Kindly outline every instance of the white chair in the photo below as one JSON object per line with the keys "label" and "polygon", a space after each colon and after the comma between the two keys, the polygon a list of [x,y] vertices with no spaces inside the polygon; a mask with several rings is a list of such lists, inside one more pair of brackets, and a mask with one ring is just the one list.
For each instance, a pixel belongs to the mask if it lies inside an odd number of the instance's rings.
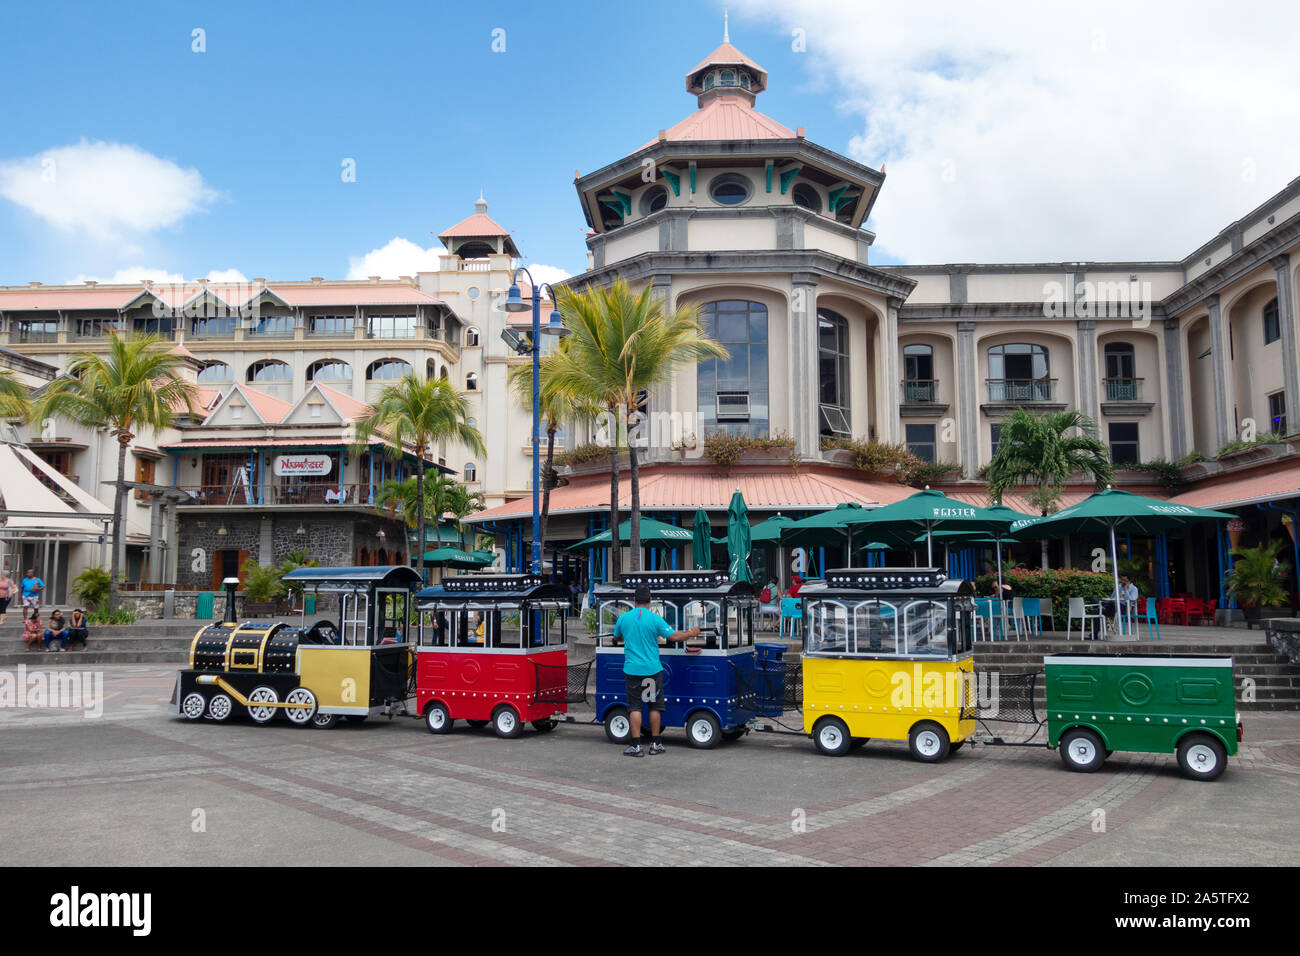
{"label": "white chair", "polygon": [[759,608],[761,619],[765,627],[775,630],[781,614],[780,603],[774,603],[760,604]]}
{"label": "white chair", "polygon": [[1069,640],[1073,620],[1078,619],[1081,624],[1081,640],[1086,639],[1086,631],[1089,621],[1095,621],[1099,628],[1105,628],[1105,618],[1101,611],[1100,604],[1087,605],[1082,597],[1070,597],[1067,618],[1067,640]]}

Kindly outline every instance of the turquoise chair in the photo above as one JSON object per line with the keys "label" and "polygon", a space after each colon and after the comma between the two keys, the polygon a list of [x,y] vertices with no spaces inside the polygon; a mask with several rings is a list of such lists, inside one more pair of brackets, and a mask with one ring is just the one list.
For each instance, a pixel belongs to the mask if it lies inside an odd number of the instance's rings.
{"label": "turquoise chair", "polygon": [[[1135,629],[1139,623],[1144,620],[1147,625],[1149,639],[1159,641],[1159,622],[1157,614],[1157,603],[1155,599],[1148,598],[1143,600],[1146,613],[1138,615],[1137,619],[1133,619]],[[1154,627],[1154,639],[1152,637]]]}
{"label": "turquoise chair", "polygon": [[1020,611],[1019,618],[1025,622],[1024,626],[1027,632],[1041,636],[1042,630],[1041,624],[1042,612],[1042,603],[1041,598],[1018,598],[1014,599],[1019,603]]}
{"label": "turquoise chair", "polygon": [[780,636],[784,637],[786,632],[786,622],[790,620],[790,634],[793,638],[796,623],[802,624],[802,602],[800,598],[782,597],[781,604]]}
{"label": "turquoise chair", "polygon": [[993,609],[994,598],[975,598],[976,610],[976,639],[979,639],[980,625],[987,625],[987,640],[997,640],[997,632],[994,626]]}

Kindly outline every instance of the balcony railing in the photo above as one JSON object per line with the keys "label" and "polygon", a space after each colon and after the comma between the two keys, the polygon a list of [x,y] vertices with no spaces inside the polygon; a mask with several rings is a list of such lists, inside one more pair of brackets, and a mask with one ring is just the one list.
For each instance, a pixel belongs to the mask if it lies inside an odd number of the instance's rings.
{"label": "balcony railing", "polygon": [[987,379],[987,383],[990,403],[1043,403],[1053,401],[1057,379]]}
{"label": "balcony railing", "polygon": [[58,341],[58,331],[32,331],[20,329],[15,329],[12,335],[11,342],[18,344],[54,343]]}
{"label": "balcony railing", "polygon": [[1103,380],[1106,400],[1114,402],[1137,402],[1141,401],[1142,378],[1109,378]]}
{"label": "balcony railing", "polygon": [[219,485],[180,486],[180,490],[190,493],[196,505],[257,505],[261,496],[261,505],[298,505],[319,507],[340,504],[367,504],[370,496],[369,483],[346,483],[342,485],[314,484],[279,485],[269,483],[260,490],[255,482],[250,490],[241,485],[223,484]]}
{"label": "balcony railing", "polygon": [[932,403],[938,402],[938,380],[908,379],[902,381],[902,403],[907,404]]}

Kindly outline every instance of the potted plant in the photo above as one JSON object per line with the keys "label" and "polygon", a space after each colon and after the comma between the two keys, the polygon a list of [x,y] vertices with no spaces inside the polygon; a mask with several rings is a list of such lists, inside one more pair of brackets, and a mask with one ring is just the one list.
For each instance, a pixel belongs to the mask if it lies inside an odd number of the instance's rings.
{"label": "potted plant", "polygon": [[1278,560],[1278,555],[1285,542],[1278,540],[1263,543],[1255,547],[1234,549],[1234,566],[1224,577],[1226,592],[1241,606],[1249,628],[1261,618],[1283,616],[1290,614],[1288,586],[1290,566]]}
{"label": "potted plant", "polygon": [[283,570],[274,566],[264,568],[258,564],[250,561],[245,566],[246,576],[244,582],[245,598],[244,615],[248,617],[270,616],[280,612],[278,600],[287,592],[282,580]]}

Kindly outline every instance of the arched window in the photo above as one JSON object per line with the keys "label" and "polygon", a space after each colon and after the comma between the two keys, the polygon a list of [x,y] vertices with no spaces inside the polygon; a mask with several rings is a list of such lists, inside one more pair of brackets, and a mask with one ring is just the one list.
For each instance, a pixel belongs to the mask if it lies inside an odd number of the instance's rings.
{"label": "arched window", "polygon": [[398,380],[412,373],[412,368],[406,361],[391,359],[377,360],[368,367],[366,375],[367,381],[393,381]]}
{"label": "arched window", "polygon": [[704,80],[704,88],[706,91],[715,87],[717,80],[717,73],[712,71],[707,73]]}
{"label": "arched window", "polygon": [[466,375],[466,390],[474,391],[478,389],[478,377],[477,373],[471,372]]}
{"label": "arched window", "polygon": [[1278,299],[1275,297],[1264,306],[1263,315],[1264,343],[1269,344],[1280,338],[1280,325]]}
{"label": "arched window", "polygon": [[724,173],[714,178],[709,185],[709,195],[717,203],[721,205],[733,206],[742,204],[750,198],[752,185],[747,177],[733,173]]}
{"label": "arched window", "polygon": [[747,73],[742,71],[739,75],[740,81],[740,85],[746,90],[751,90],[751,81],[750,77]]}
{"label": "arched window", "polygon": [[477,475],[476,466],[472,461],[465,464],[463,471],[463,480],[466,482],[472,482],[477,481]]}
{"label": "arched window", "polygon": [[809,184],[800,182],[796,184],[792,191],[792,198],[795,204],[817,213],[821,213],[822,205],[820,196],[815,188]]}
{"label": "arched window", "polygon": [[903,403],[933,402],[937,401],[937,384],[934,373],[933,346],[920,344],[912,344],[903,346]]}
{"label": "arched window", "polygon": [[476,418],[470,417],[466,419],[466,423],[470,428],[475,429],[477,428],[477,422]]}
{"label": "arched window", "polygon": [[819,431],[825,435],[851,436],[849,381],[849,346],[848,325],[844,318],[829,310],[819,309],[817,313],[818,325],[819,387]]}
{"label": "arched window", "polygon": [[641,215],[645,216],[664,208],[668,203],[668,191],[663,185],[655,185],[645,191],[640,198],[639,205]]}
{"label": "arched window", "polygon": [[246,381],[250,383],[272,383],[289,382],[292,378],[292,371],[289,365],[281,361],[275,360],[266,360],[253,363],[247,369]]}
{"label": "arched window", "polygon": [[721,86],[728,87],[736,85],[736,80],[734,71],[730,70],[724,70],[721,72],[719,85]]}
{"label": "arched window", "polygon": [[443,380],[449,380],[449,371],[447,367],[443,366],[440,371],[439,378]]}
{"label": "arched window", "polygon": [[214,361],[206,364],[198,373],[197,380],[199,384],[216,384],[233,382],[233,371],[228,364],[218,361]]}
{"label": "arched window", "polygon": [[353,376],[352,368],[349,363],[336,359],[329,358],[316,361],[307,366],[306,381],[338,381],[342,382],[351,381]]}
{"label": "arched window", "polygon": [[495,254],[496,250],[487,242],[480,240],[472,240],[459,247],[457,251],[458,256],[463,259],[478,258],[485,258],[490,255]]}
{"label": "arched window", "polygon": [[698,415],[705,432],[714,430],[756,435],[767,433],[770,422],[768,383],[768,310],[762,303],[740,300],[723,300],[703,304],[699,316],[703,334],[725,346],[729,354],[726,360],[706,359],[699,362],[697,378]]}
{"label": "arched window", "polygon": [[1022,343],[992,346],[988,352],[990,402],[1027,402],[1050,401],[1052,397],[1052,382],[1049,377],[1050,369],[1048,349],[1042,345]]}
{"label": "arched window", "polygon": [[479,345],[479,330],[473,326],[466,329],[465,340],[466,347],[475,347]]}

